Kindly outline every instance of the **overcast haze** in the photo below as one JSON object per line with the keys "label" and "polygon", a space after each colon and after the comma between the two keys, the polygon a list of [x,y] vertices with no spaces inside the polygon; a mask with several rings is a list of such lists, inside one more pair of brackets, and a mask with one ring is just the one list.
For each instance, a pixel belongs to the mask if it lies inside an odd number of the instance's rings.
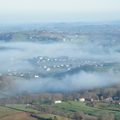
{"label": "overcast haze", "polygon": [[111,21],[115,20],[119,20],[120,18],[118,14],[120,13],[120,1],[118,0],[0,0],[0,23],[13,23],[18,22],[22,23],[27,22],[27,23],[36,22],[63,22],[88,21],[106,21],[110,20]]}

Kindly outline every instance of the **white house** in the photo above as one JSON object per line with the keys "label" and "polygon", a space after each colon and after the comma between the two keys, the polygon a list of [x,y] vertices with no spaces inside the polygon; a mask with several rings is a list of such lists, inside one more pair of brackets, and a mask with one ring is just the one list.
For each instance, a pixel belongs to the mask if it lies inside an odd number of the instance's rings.
{"label": "white house", "polygon": [[54,101],[55,104],[58,104],[63,102],[60,100]]}
{"label": "white house", "polygon": [[46,70],[47,72],[51,71],[51,68],[47,68]]}
{"label": "white house", "polygon": [[85,102],[85,98],[79,98],[80,103],[81,102]]}
{"label": "white house", "polygon": [[39,78],[39,76],[37,75],[33,76],[36,78]]}

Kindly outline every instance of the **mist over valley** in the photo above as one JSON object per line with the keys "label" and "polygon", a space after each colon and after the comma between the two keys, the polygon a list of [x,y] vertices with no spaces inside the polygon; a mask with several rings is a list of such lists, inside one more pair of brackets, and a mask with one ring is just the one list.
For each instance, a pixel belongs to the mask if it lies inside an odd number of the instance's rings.
{"label": "mist over valley", "polygon": [[120,73],[119,75],[120,69],[120,39],[119,41],[120,36],[119,31],[120,33],[120,26],[112,24],[106,25],[105,24],[101,25],[77,25],[78,23],[74,24],[71,24],[71,26],[66,24],[54,24],[43,27],[33,27],[34,29],[25,30],[24,27],[20,30],[11,32],[7,31],[7,32],[2,31],[0,34],[0,86],[1,94],[3,93],[8,94],[12,94],[21,93],[25,91],[32,92],[64,92],[77,91],[85,89],[92,89],[98,87],[110,86],[114,84],[119,83]]}

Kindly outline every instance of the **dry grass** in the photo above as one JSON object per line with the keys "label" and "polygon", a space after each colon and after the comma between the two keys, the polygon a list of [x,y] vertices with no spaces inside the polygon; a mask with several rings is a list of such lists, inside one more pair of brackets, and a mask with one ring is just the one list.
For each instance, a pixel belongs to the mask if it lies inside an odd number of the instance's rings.
{"label": "dry grass", "polygon": [[19,112],[19,113],[9,115],[5,117],[0,118],[0,120],[37,120],[33,118],[27,113],[23,112]]}

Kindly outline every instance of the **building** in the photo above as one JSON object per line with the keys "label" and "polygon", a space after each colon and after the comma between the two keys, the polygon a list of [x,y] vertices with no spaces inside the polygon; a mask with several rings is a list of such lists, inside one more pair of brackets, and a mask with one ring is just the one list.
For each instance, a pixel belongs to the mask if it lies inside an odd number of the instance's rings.
{"label": "building", "polygon": [[80,103],[81,102],[85,102],[85,98],[79,98]]}
{"label": "building", "polygon": [[120,98],[119,97],[113,96],[112,99],[113,99],[112,103],[115,104],[120,105]]}
{"label": "building", "polygon": [[112,102],[113,100],[113,98],[111,97],[106,98],[104,101],[107,102]]}
{"label": "building", "polygon": [[60,100],[58,100],[53,102],[56,104],[59,104],[63,102]]}

